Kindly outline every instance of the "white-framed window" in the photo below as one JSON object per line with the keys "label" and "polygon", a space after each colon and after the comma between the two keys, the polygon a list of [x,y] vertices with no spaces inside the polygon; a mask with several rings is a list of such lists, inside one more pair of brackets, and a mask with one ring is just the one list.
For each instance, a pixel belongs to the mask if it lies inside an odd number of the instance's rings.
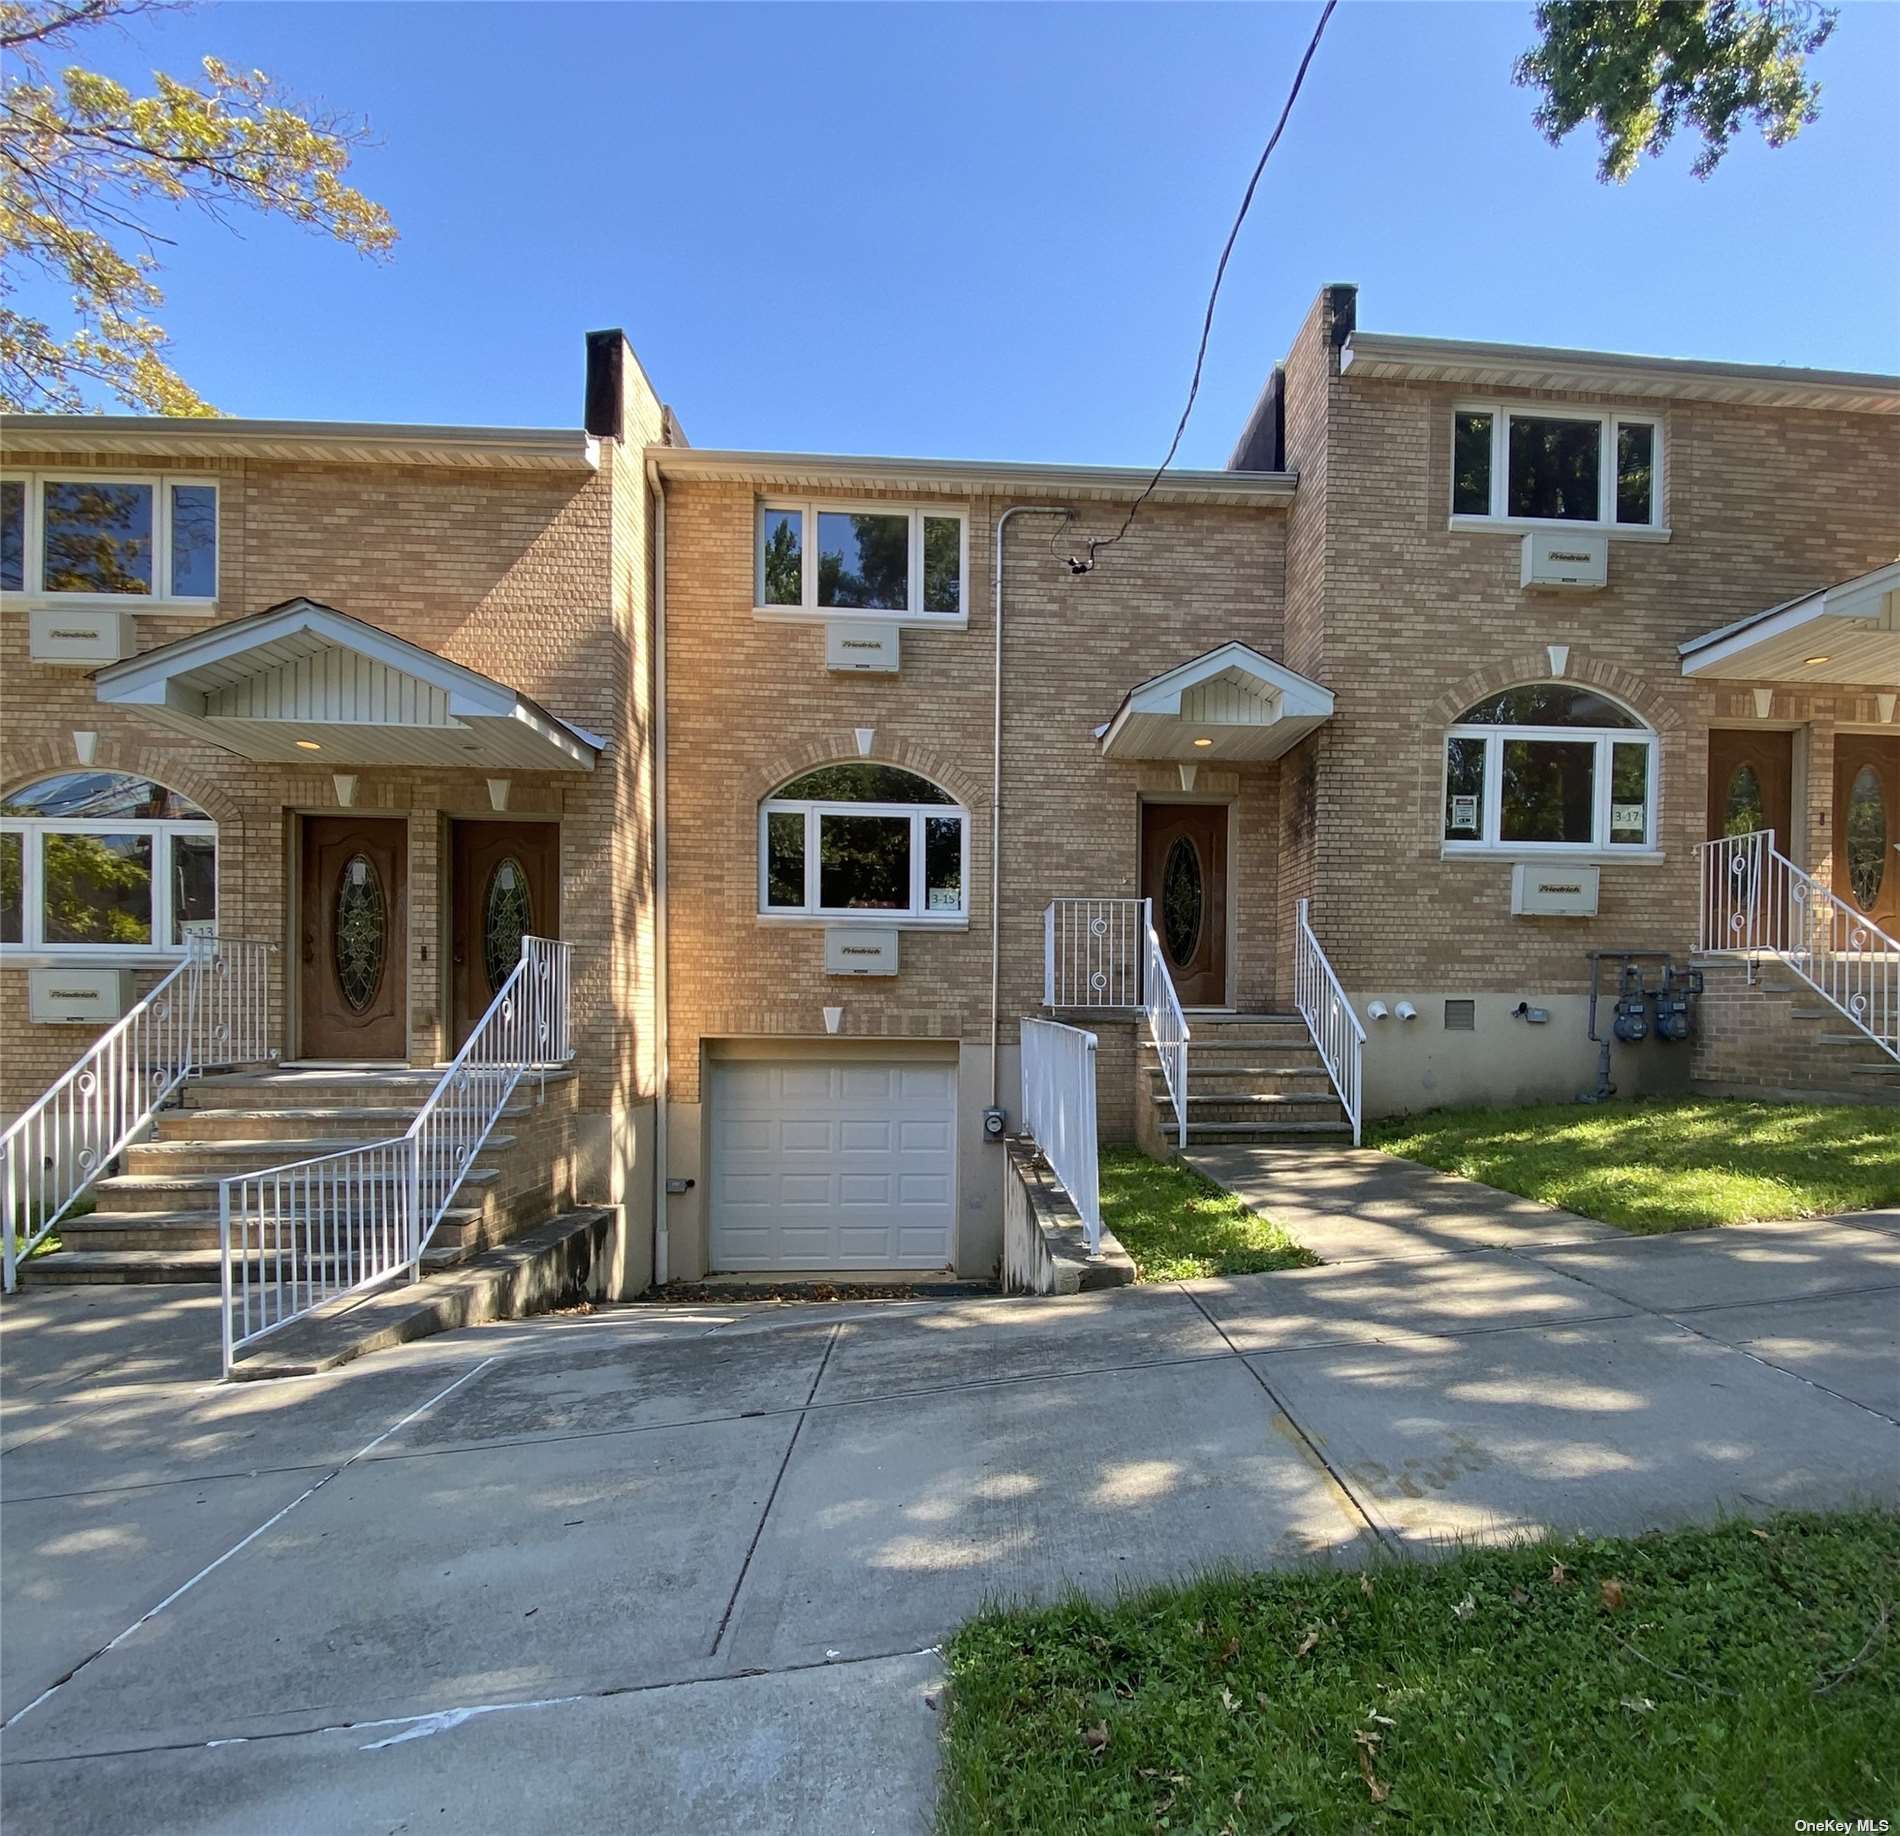
{"label": "white-framed window", "polygon": [[967,812],[936,784],[903,768],[863,760],[818,767],[784,784],[761,804],[759,835],[759,908],[761,915],[896,919],[958,923],[967,920],[969,826]]}
{"label": "white-framed window", "polygon": [[1660,527],[1663,431],[1659,416],[1617,411],[1580,411],[1555,403],[1460,403],[1452,411],[1451,515],[1454,521],[1498,521],[1582,525],[1627,531]]}
{"label": "white-framed window", "polygon": [[168,954],[183,948],[190,934],[215,924],[217,912],[217,827],[205,810],[178,793],[150,780],[113,772],[76,771],[45,778],[0,798],[0,945],[53,953]]}
{"label": "white-framed window", "polygon": [[120,602],[129,596],[161,602],[214,602],[218,589],[219,485],[205,474],[108,474],[48,471],[0,474],[0,591],[67,600]]}
{"label": "white-framed window", "polygon": [[1657,736],[1625,707],[1594,690],[1569,683],[1545,682],[1519,686],[1487,697],[1462,715],[1445,735],[1442,832],[1446,852],[1652,849],[1655,844],[1659,754]]}
{"label": "white-framed window", "polygon": [[764,615],[830,618],[856,616],[936,622],[962,621],[967,615],[968,516],[959,508],[885,503],[854,504],[766,499],[758,504],[755,531],[755,610]]}

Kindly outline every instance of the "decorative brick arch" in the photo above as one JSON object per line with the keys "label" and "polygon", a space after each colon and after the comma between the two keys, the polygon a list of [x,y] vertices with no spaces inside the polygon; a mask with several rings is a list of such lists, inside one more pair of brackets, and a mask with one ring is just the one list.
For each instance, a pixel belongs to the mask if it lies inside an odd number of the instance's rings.
{"label": "decorative brick arch", "polygon": [[757,806],[781,785],[807,771],[826,765],[866,763],[896,766],[924,776],[954,797],[973,817],[987,807],[987,793],[981,784],[972,781],[961,766],[927,747],[908,740],[888,739],[878,733],[869,754],[859,754],[854,731],[817,736],[798,748],[778,753],[771,762],[740,779],[741,802],[756,814]]}
{"label": "decorative brick arch", "polygon": [[174,751],[158,745],[127,745],[105,731],[99,732],[92,764],[83,766],[76,761],[68,735],[38,740],[11,750],[3,782],[8,794],[49,777],[82,771],[118,772],[155,781],[194,800],[222,830],[228,825],[235,835],[244,828],[241,808],[215,780],[202,775]]}
{"label": "decorative brick arch", "polygon": [[1660,735],[1681,727],[1682,713],[1654,689],[1646,679],[1606,659],[1594,658],[1572,645],[1564,673],[1554,674],[1545,647],[1521,651],[1469,676],[1431,705],[1425,724],[1438,729],[1449,727],[1470,707],[1490,694],[1531,683],[1564,682],[1600,689],[1626,705]]}

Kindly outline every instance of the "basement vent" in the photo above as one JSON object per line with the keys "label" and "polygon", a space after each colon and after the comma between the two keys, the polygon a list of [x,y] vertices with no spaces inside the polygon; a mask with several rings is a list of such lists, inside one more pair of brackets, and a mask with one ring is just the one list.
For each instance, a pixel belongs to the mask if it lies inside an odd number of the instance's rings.
{"label": "basement vent", "polygon": [[1447,1031],[1475,1032],[1475,1001],[1471,999],[1447,999],[1444,1004],[1444,1026]]}

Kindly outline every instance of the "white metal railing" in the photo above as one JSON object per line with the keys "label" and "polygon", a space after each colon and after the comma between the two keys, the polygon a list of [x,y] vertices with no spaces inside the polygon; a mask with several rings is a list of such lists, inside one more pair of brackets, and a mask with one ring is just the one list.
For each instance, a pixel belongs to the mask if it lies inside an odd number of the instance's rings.
{"label": "white metal railing", "polygon": [[1699,950],[1772,957],[1797,975],[1881,1049],[1900,1060],[1900,943],[1776,849],[1773,831],[1758,831],[1700,843]]}
{"label": "white metal railing", "polygon": [[1145,953],[1144,958],[1144,1010],[1177,1123],[1177,1147],[1184,1151],[1188,1144],[1188,1108],[1187,1057],[1190,1032],[1152,920],[1151,901],[1144,900]]}
{"label": "white metal railing", "polygon": [[1051,1008],[1136,1009],[1143,1005],[1142,971],[1149,902],[1140,898],[1054,898],[1045,909],[1045,954],[1044,1005]]}
{"label": "white metal railing", "polygon": [[184,1080],[209,1068],[257,1063],[274,1056],[270,959],[277,946],[261,941],[212,937],[191,939],[185,956],[0,1136],[0,1207],[4,1207],[4,1289],[15,1289],[18,1262],[40,1243],[123,1151],[145,1130]]}
{"label": "white metal railing", "polygon": [[1294,967],[1295,1001],[1349,1119],[1355,1147],[1361,1142],[1364,1031],[1309,923],[1309,901],[1302,897],[1298,903]]}
{"label": "white metal railing", "polygon": [[285,1165],[233,1175],[220,1182],[224,1373],[243,1350],[328,1302],[371,1288],[398,1274],[417,1275],[431,1237],[524,1075],[571,1061],[571,944],[527,936],[518,962],[404,1135]]}
{"label": "white metal railing", "polygon": [[1068,1193],[1082,1219],[1091,1256],[1099,1253],[1101,1236],[1096,1099],[1096,1035],[1062,1023],[1025,1017],[1021,1023],[1022,1124]]}

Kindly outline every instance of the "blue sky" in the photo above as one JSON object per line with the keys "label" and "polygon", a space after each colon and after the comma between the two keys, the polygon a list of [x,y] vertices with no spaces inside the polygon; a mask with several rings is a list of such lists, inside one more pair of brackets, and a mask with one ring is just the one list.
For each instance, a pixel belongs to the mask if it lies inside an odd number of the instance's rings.
{"label": "blue sky", "polygon": [[[185,75],[202,51],[269,71],[306,98],[366,116],[376,137],[354,177],[392,210],[403,240],[384,266],[278,225],[243,222],[241,239],[195,219],[166,263],[175,362],[226,411],[258,416],[573,425],[580,413],[583,330],[621,324],[695,444],[1141,464],[1160,458],[1180,407],[1214,259],[1318,6],[477,6],[217,4],[84,43],[83,59],[133,80],[157,65]],[[1347,4],[1337,12],[1231,264],[1185,464],[1220,465],[1261,383],[1324,282],[1358,281],[1361,324],[1374,329],[1844,368],[1900,370],[1900,152],[1891,81],[1900,64],[1900,6],[1853,3],[1820,58],[1823,118],[1781,152],[1742,137],[1709,183],[1694,180],[1686,141],[1619,188],[1598,185],[1590,132],[1550,150],[1509,70],[1531,34],[1529,5]]]}

